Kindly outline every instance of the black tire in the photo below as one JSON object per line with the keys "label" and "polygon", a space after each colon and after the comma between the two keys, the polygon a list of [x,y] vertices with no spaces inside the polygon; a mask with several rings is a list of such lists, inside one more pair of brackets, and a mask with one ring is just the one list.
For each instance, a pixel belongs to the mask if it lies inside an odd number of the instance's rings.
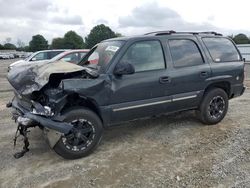
{"label": "black tire", "polygon": [[218,88],[212,88],[205,93],[202,101],[200,105],[198,111],[197,109],[196,113],[201,122],[208,125],[213,125],[219,123],[225,116],[227,112],[228,108],[228,96],[226,92],[222,89]]}
{"label": "black tire", "polygon": [[[102,123],[99,117],[92,111],[86,108],[80,107],[78,108],[72,108],[68,110],[63,113],[65,123],[66,122],[71,122],[73,127],[75,127],[75,131],[71,131],[69,134],[62,136],[54,147],[54,151],[61,156],[66,159],[76,159],[84,157],[90,154],[97,146],[101,140],[103,131]],[[89,131],[90,132],[86,132],[86,130]]]}

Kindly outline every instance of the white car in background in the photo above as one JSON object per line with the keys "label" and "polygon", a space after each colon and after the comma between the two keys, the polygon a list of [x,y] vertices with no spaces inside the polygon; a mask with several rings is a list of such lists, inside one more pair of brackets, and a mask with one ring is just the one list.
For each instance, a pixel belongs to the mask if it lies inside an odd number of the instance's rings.
{"label": "white car in background", "polygon": [[61,53],[67,50],[61,49],[59,50],[48,50],[38,51],[33,53],[29,56],[26,59],[17,61],[11,64],[8,68],[8,70],[9,70],[15,66],[20,66],[26,64],[31,64],[35,62],[46,60],[52,59],[52,58]]}
{"label": "white car in background", "polygon": [[34,61],[26,61],[15,64],[16,63],[11,64],[8,68],[8,72],[9,71],[12,69],[17,67],[31,65],[35,63],[36,64],[46,63],[50,63],[55,62],[61,60],[63,61],[72,63],[76,64],[90,51],[87,49],[75,49],[73,50],[66,50],[63,52],[57,55],[51,59],[42,60],[33,62]]}
{"label": "white car in background", "polygon": [[9,59],[9,56],[7,54],[1,53],[0,55],[0,59]]}

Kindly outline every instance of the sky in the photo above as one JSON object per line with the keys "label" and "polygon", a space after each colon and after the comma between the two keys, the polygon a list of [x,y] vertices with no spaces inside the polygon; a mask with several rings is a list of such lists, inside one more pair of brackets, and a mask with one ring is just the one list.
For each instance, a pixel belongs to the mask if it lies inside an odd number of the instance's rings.
{"label": "sky", "polygon": [[53,38],[58,37],[62,37],[68,30],[73,30],[83,37],[86,37],[94,26],[100,24],[104,24],[110,27],[113,31],[118,32],[126,36],[142,34],[153,31],[162,30],[191,31],[216,31],[227,35],[240,33],[244,33],[250,36],[250,0],[208,0],[149,0],[128,0],[124,1],[114,0],[24,0],[0,0],[0,43],[3,44],[7,38],[11,38],[11,43],[17,43],[18,39],[26,44],[30,41],[33,35],[42,34],[50,43]]}

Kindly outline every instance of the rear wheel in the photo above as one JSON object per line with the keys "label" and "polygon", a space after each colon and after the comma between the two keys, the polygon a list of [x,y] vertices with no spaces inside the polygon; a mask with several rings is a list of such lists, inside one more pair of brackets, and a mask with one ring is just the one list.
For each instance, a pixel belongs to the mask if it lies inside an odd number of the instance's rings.
{"label": "rear wheel", "polygon": [[103,130],[102,124],[100,119],[95,113],[90,110],[86,108],[76,108],[67,111],[63,114],[65,118],[64,121],[72,124],[72,130],[67,134],[61,137],[57,143],[54,148],[55,152],[64,158],[69,159],[75,159],[83,157],[89,155],[96,147],[99,143],[101,139]]}
{"label": "rear wheel", "polygon": [[209,90],[205,93],[205,94],[203,99],[198,110],[197,111],[197,115],[200,120],[205,124],[206,124],[210,125],[219,123],[225,116],[227,112],[228,108],[228,97],[226,93],[223,89],[218,88],[214,88]]}

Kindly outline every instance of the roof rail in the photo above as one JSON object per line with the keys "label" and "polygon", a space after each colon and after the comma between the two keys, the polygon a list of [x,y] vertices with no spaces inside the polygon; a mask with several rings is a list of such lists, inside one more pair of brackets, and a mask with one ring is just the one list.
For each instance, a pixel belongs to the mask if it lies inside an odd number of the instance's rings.
{"label": "roof rail", "polygon": [[167,35],[175,33],[177,33],[173,30],[170,30],[166,31],[160,31],[150,32],[143,35],[156,35],[154,36],[163,35]]}
{"label": "roof rail", "polygon": [[202,32],[178,32],[171,30],[167,31],[160,31],[152,32],[144,34],[145,35],[156,35],[154,36],[164,35],[179,34],[190,34],[194,35],[205,34],[209,34],[213,35],[222,36],[222,34],[212,31]]}

